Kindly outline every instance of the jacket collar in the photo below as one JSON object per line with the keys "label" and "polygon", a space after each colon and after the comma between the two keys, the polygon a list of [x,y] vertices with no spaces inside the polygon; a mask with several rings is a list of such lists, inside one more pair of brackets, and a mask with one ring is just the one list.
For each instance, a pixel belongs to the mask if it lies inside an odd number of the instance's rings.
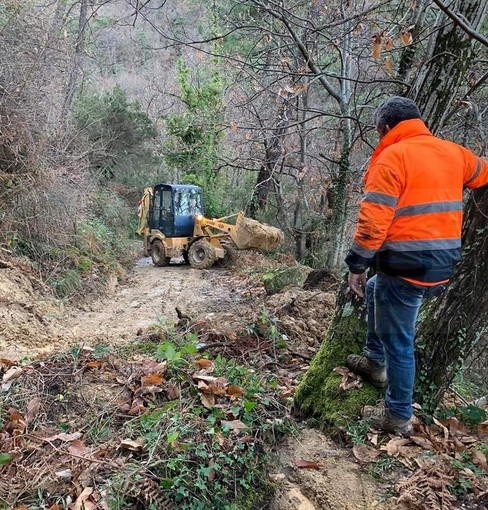
{"label": "jacket collar", "polygon": [[371,159],[372,164],[374,161],[385,148],[396,143],[409,138],[420,135],[432,135],[431,133],[425,124],[421,119],[412,119],[403,121],[398,124],[382,138],[374,152]]}

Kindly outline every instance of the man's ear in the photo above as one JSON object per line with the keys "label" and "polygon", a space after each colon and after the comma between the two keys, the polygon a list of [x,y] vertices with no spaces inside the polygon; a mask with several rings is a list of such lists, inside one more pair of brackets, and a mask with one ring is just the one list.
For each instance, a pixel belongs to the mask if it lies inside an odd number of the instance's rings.
{"label": "man's ear", "polygon": [[391,131],[391,129],[389,125],[386,125],[382,131],[381,129],[380,135],[380,139],[382,139],[387,133]]}

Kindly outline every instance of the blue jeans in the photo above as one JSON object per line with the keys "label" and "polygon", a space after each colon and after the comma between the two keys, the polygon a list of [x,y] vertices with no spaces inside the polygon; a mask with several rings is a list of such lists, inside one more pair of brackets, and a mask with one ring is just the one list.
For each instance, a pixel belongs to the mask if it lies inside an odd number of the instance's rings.
{"label": "blue jeans", "polygon": [[385,399],[386,405],[393,415],[403,419],[410,419],[412,415],[412,404],[415,375],[415,358],[414,354],[415,332],[415,325],[419,310],[423,300],[434,296],[443,291],[446,285],[442,284],[431,287],[426,287],[412,284],[400,278],[380,273],[374,276],[367,282],[365,295],[368,317],[368,324],[367,337],[363,352],[370,359],[387,368],[388,386]]}

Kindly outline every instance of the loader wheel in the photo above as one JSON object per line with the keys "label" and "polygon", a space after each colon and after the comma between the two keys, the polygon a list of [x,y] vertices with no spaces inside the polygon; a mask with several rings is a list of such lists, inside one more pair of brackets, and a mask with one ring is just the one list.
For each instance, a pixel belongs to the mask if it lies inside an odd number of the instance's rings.
{"label": "loader wheel", "polygon": [[189,249],[188,254],[189,262],[192,267],[198,269],[207,269],[211,267],[214,263],[216,259],[216,255],[214,247],[210,243],[203,239],[201,239],[192,244]]}
{"label": "loader wheel", "polygon": [[154,265],[159,267],[163,267],[169,265],[170,261],[170,257],[166,257],[165,249],[163,243],[159,239],[155,239],[151,245],[151,257]]}
{"label": "loader wheel", "polygon": [[229,267],[233,265],[237,261],[238,257],[238,250],[236,246],[232,243],[222,243],[223,247],[225,248],[226,252],[223,258],[217,259],[216,264],[220,267]]}

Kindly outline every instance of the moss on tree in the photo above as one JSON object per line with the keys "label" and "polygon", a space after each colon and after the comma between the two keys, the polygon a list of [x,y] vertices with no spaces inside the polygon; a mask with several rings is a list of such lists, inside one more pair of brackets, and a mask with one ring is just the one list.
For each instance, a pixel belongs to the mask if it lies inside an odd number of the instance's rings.
{"label": "moss on tree", "polygon": [[309,369],[299,385],[295,398],[295,406],[306,415],[313,416],[323,425],[342,426],[359,415],[362,407],[366,404],[374,404],[380,395],[380,390],[366,383],[359,389],[344,390],[340,388],[341,376],[333,371],[335,367],[344,366],[348,354],[361,352],[366,333],[365,308],[363,302],[356,299],[352,299],[346,291],[348,285],[344,284],[340,291],[334,318],[330,326],[327,334]]}

